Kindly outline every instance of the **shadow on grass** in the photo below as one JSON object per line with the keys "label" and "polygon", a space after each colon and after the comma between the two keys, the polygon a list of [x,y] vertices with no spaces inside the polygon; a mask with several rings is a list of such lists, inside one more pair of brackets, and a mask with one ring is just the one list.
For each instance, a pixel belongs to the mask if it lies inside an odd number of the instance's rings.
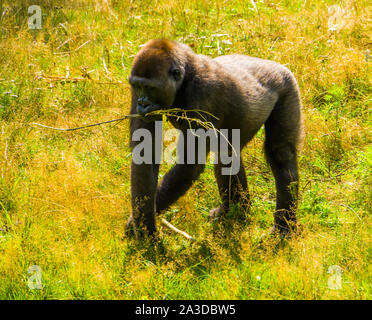
{"label": "shadow on grass", "polygon": [[205,223],[205,233],[204,238],[192,243],[185,239],[164,234],[153,239],[145,238],[141,240],[128,239],[124,260],[128,261],[132,259],[131,256],[136,256],[140,258],[145,265],[153,264],[159,267],[172,264],[173,271],[177,274],[181,274],[186,272],[190,272],[199,279],[208,276],[216,265],[221,262],[221,257],[226,262],[230,261],[237,265],[242,264],[244,259],[242,241],[249,241],[254,253],[251,259],[260,259],[261,253],[276,255],[278,251],[284,248],[287,243],[286,239],[281,239],[268,233],[267,237],[256,239],[249,238],[248,240],[242,235],[252,224],[252,219],[248,212],[233,207],[226,216],[217,220],[209,221]]}

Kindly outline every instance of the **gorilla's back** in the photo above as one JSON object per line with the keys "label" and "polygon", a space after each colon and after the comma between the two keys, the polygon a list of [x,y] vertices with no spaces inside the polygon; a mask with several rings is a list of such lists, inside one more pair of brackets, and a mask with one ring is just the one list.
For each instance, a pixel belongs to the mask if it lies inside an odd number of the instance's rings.
{"label": "gorilla's back", "polygon": [[242,81],[247,82],[248,87],[252,85],[252,83],[257,82],[261,85],[270,90],[279,90],[288,84],[288,79],[295,79],[289,69],[279,63],[269,60],[249,56],[245,55],[236,54],[232,55],[227,55],[214,58],[213,60],[217,62],[221,65],[234,77]]}

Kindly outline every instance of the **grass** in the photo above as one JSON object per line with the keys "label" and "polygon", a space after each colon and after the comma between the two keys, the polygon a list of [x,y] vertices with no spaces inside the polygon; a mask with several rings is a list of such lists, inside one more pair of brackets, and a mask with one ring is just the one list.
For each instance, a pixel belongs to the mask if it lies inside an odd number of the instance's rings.
{"label": "grass", "polygon": [[[256,1],[257,12],[249,1],[110,1],[0,1],[0,295],[0,299],[371,299],[371,176],[372,158],[371,135],[371,55],[371,4],[365,0],[351,1],[306,0]],[[190,191],[163,215],[175,225],[200,240],[192,243],[160,226],[159,244],[139,243],[123,239],[125,222],[130,213],[130,155],[128,121],[74,132],[60,132],[31,127],[30,123],[37,122],[56,127],[74,127],[116,118],[129,113],[130,93],[127,81],[134,55],[147,40],[162,37],[182,41],[198,52],[214,57],[221,54],[240,53],[278,61],[292,70],[299,82],[304,108],[306,135],[300,161],[301,184],[298,217],[304,229],[301,237],[279,243],[269,239],[261,243],[259,238],[272,226],[275,203],[274,181],[262,154],[263,130],[243,151],[252,204],[251,212],[245,214],[247,222],[222,225],[207,223],[208,210],[220,204],[211,164]],[[30,30],[27,26],[27,7],[42,2],[42,30]],[[42,272],[42,289],[30,290],[28,267],[38,265]],[[342,288],[335,290],[328,286],[334,265],[341,267]],[[335,11],[329,7],[338,3],[344,10],[334,31],[328,21]],[[64,76],[68,73],[70,77],[87,79],[73,82],[45,80],[41,76]],[[161,167],[162,176],[170,166]]]}

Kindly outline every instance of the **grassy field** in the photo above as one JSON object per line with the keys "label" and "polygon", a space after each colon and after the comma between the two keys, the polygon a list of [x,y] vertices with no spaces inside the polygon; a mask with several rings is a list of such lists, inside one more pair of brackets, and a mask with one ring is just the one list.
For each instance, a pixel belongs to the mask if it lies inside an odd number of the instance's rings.
{"label": "grassy field", "polygon": [[[369,1],[302,0],[254,1],[243,0],[225,1],[187,0],[171,2],[164,0],[122,1],[118,0],[72,1],[0,1],[0,299],[372,299],[371,244],[371,176],[372,158],[371,135],[371,25],[372,8]],[[297,216],[304,229],[300,237],[281,242],[271,239],[260,243],[260,238],[272,225],[275,206],[274,180],[262,153],[263,131],[243,150],[252,205],[244,223],[210,224],[207,218],[209,210],[220,203],[211,164],[190,191],[163,215],[170,222],[198,239],[194,244],[160,226],[158,244],[139,243],[123,238],[125,223],[130,213],[130,160],[128,121],[67,133],[33,127],[30,123],[37,122],[57,127],[73,127],[117,118],[128,113],[130,96],[128,77],[134,56],[146,41],[154,38],[168,38],[186,43],[196,51],[213,57],[224,54],[239,53],[277,61],[291,69],[298,80],[303,100],[306,134],[300,161],[300,205]],[[42,29],[28,29],[28,5],[42,3]],[[41,269],[42,289],[29,289],[28,282],[36,277],[28,271],[34,264]],[[338,276],[340,286],[329,285]],[[162,165],[161,176],[170,168]],[[67,77],[71,80],[61,81],[58,77]]]}

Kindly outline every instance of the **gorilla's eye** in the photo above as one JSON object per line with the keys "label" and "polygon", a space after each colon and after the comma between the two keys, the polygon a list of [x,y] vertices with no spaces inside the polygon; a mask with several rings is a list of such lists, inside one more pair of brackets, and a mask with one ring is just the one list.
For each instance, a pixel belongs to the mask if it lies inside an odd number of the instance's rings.
{"label": "gorilla's eye", "polygon": [[172,68],[170,71],[171,74],[176,81],[180,80],[181,78],[181,72],[180,70],[176,68]]}

